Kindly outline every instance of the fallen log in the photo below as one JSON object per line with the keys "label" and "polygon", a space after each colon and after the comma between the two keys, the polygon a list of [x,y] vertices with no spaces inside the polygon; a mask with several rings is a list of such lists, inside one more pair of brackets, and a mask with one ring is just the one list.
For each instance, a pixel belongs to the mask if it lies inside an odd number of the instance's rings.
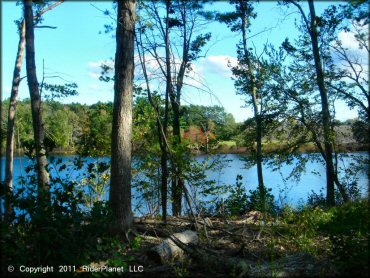
{"label": "fallen log", "polygon": [[300,277],[333,276],[338,275],[333,266],[328,262],[321,262],[311,255],[303,253],[293,254],[277,260],[269,262],[257,262],[235,257],[230,257],[213,254],[206,252],[200,248],[193,248],[175,239],[174,242],[194,259],[198,264],[207,268],[211,271],[222,273],[239,277],[270,277],[274,276],[283,277]]}
{"label": "fallen log", "polygon": [[163,264],[170,261],[174,260],[176,258],[181,258],[184,253],[183,249],[178,246],[174,241],[178,241],[185,245],[189,243],[196,244],[198,241],[198,237],[196,232],[189,230],[187,230],[181,233],[175,233],[165,240],[160,244],[154,247],[147,252],[148,258],[158,263]]}
{"label": "fallen log", "polygon": [[193,248],[181,242],[175,238],[173,238],[174,243],[180,248],[182,249],[195,260],[198,264],[207,268],[211,271],[215,271],[221,273],[225,273],[230,274],[232,273],[237,274],[241,274],[240,277],[248,276],[249,272],[250,273],[253,262],[244,259],[227,257],[221,255],[211,254],[208,252],[206,252],[200,248]]}

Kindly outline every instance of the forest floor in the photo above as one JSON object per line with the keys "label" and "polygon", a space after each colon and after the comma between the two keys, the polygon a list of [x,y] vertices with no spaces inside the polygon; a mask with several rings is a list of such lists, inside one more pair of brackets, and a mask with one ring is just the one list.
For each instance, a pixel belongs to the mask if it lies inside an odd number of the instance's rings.
{"label": "forest floor", "polygon": [[[55,221],[47,222],[48,218],[40,218],[41,225],[36,222],[16,222],[12,225],[1,225],[2,236],[0,241],[2,248],[1,272],[7,276],[16,277],[33,275],[21,271],[22,266],[47,265],[56,266],[55,274],[63,277],[82,274],[97,277],[115,277],[118,273],[107,269],[119,269],[127,277],[282,277],[323,277],[332,276],[369,277],[369,204],[367,198],[329,208],[308,206],[298,209],[286,207],[273,215],[256,211],[250,211],[238,216],[229,215],[193,217],[168,217],[166,224],[159,217],[134,217],[134,224],[128,234],[111,235],[108,230],[111,218],[97,208],[82,224],[79,212],[72,217],[62,215],[56,215]],[[60,271],[60,266],[66,266],[68,271]],[[9,271],[9,266],[14,267],[16,271]],[[168,248],[163,248],[165,242]]]}
{"label": "forest floor", "polygon": [[335,276],[339,274],[329,256],[330,240],[322,236],[318,236],[309,243],[321,250],[315,250],[315,256],[308,250],[303,251],[296,239],[287,235],[282,227],[274,226],[272,221],[266,220],[260,212],[254,211],[233,220],[229,220],[217,218],[208,218],[204,221],[200,220],[198,226],[198,243],[191,246],[190,250],[185,251],[183,255],[163,264],[153,261],[147,252],[159,244],[170,235],[190,229],[195,230],[195,226],[190,219],[171,218],[165,226],[163,222],[151,219],[139,219],[136,224],[137,235],[141,237],[142,248],[132,253],[136,257],[135,264],[144,266],[144,277],[221,277],[234,276],[238,277],[259,276]]}
{"label": "forest floor", "polygon": [[[136,238],[140,238],[140,247],[129,250],[127,254],[132,258],[128,265],[130,270],[127,277],[266,277],[316,277],[339,276],[344,275],[340,267],[344,264],[353,264],[336,251],[331,235],[319,232],[311,233],[312,229],[306,224],[301,225],[297,222],[292,224],[283,223],[277,218],[270,217],[257,211],[253,211],[241,216],[228,219],[217,217],[202,218],[197,220],[197,229],[194,223],[194,219],[186,218],[169,217],[166,225],[160,220],[149,218],[135,218],[134,231]],[[194,244],[180,245],[183,254],[164,262],[156,261],[149,252],[172,234],[195,229],[199,240]],[[367,265],[368,257],[360,256],[361,263],[354,254],[347,254],[356,257],[356,262],[351,266],[347,266],[347,272],[356,267],[356,277],[366,276],[368,269],[360,266]],[[368,242],[365,237],[365,241],[359,244],[366,249]],[[99,262],[96,266],[102,266],[106,262]],[[136,272],[141,268],[142,272]]]}

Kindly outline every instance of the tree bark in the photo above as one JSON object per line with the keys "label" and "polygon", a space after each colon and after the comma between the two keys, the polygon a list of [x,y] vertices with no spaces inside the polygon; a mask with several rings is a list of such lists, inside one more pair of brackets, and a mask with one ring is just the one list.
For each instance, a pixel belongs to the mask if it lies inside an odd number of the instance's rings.
{"label": "tree bark", "polygon": [[5,216],[7,222],[9,218],[13,213],[12,203],[8,200],[13,194],[13,177],[14,155],[14,146],[15,142],[14,135],[15,120],[19,87],[21,79],[20,75],[24,57],[25,47],[25,21],[23,20],[20,27],[19,34],[19,41],[17,53],[13,75],[12,86],[8,115],[7,131],[6,152],[6,158],[5,181],[6,193]]}
{"label": "tree bark", "polygon": [[35,142],[37,167],[39,205],[47,207],[50,206],[51,198],[49,180],[49,173],[47,168],[48,164],[44,144],[45,132],[42,114],[42,105],[39,84],[37,79],[35,57],[34,31],[33,12],[32,1],[27,0],[23,2],[25,6],[24,14],[26,33],[26,61],[27,79],[30,93],[32,113],[33,122],[34,138]]}
{"label": "tree bark", "polygon": [[[331,125],[328,96],[324,81],[324,73],[322,67],[322,63],[319,48],[318,41],[318,37],[316,17],[315,11],[314,4],[312,0],[308,0],[311,18],[310,23],[310,30],[308,30],[311,37],[311,41],[314,58],[316,74],[316,79],[320,94],[321,99],[322,115],[323,126],[324,134],[325,158],[326,166],[327,190],[327,195],[326,197],[328,206],[335,206],[335,197],[334,192],[336,176],[333,161],[333,147],[332,138],[333,134],[330,127]],[[339,187],[343,199],[346,203],[349,199],[343,188]]]}
{"label": "tree bark", "polygon": [[[164,141],[165,139],[160,135],[159,135],[161,143],[160,142],[161,148],[161,191],[162,211],[162,218],[165,223],[167,220],[167,209],[168,189],[168,167],[167,163],[168,159],[167,147]],[[166,130],[165,133],[167,133]]]}
{"label": "tree bark", "polygon": [[[182,197],[184,182],[181,176],[182,170],[179,161],[173,161],[173,166],[175,170],[174,175],[172,181],[172,201],[173,199],[172,206],[172,212],[174,216],[180,216],[182,211]],[[173,114],[173,136],[174,136],[173,140],[175,148],[181,143],[181,139],[180,116],[180,104],[175,99],[171,98],[171,103]],[[179,156],[177,159],[181,159]]]}
{"label": "tree bark", "polygon": [[111,168],[111,180],[109,200],[111,204],[114,217],[114,222],[111,229],[115,233],[128,232],[132,224],[133,219],[131,209],[131,173],[132,147],[131,143],[132,135],[132,119],[133,97],[134,59],[135,26],[136,14],[136,0],[130,0],[128,1],[118,1],[117,16],[116,44],[115,65],[114,103],[112,133]]}

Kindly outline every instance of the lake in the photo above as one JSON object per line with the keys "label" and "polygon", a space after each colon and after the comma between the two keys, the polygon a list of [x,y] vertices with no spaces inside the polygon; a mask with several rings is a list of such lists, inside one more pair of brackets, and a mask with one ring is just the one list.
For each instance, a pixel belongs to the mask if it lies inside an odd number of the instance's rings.
{"label": "lake", "polygon": [[[271,193],[274,195],[278,205],[288,204],[295,206],[305,203],[310,192],[320,193],[321,188],[325,192],[326,181],[325,174],[325,168],[318,154],[301,154],[299,157],[295,158],[289,163],[283,163],[279,170],[273,170],[270,164],[273,160],[268,160],[263,164],[265,186],[272,189]],[[224,155],[214,155],[214,156],[200,155],[195,157],[198,162],[218,160],[223,163],[218,170],[206,170],[207,180],[214,180],[217,185],[230,185],[235,184],[237,174],[243,177],[242,181],[247,191],[257,189],[257,173],[255,164],[247,169],[246,164],[250,161],[247,156],[236,154],[226,154]],[[348,168],[357,158],[368,158],[368,153],[364,152],[339,154],[339,164],[342,169]],[[342,172],[340,177],[348,179],[357,178],[359,187],[362,195],[366,197],[368,190],[368,178],[364,169],[356,172],[356,176],[345,176]],[[31,161],[25,157],[16,157],[14,162],[15,184],[21,176],[27,175],[25,170]],[[299,180],[295,179],[287,179],[295,166],[301,166],[300,159],[306,161],[305,169]],[[86,171],[87,167],[86,164],[79,172],[73,171],[68,173],[69,179],[75,179],[82,176],[82,172]],[[100,158],[87,158],[87,163],[95,163],[99,161],[109,162],[109,157],[102,157]],[[76,156],[53,156],[60,159],[64,162],[72,163]],[[2,157],[2,177],[4,177],[5,169],[5,159]],[[133,197],[139,197],[137,191],[133,189]],[[56,173],[52,171],[52,176]],[[219,197],[228,197],[226,195]],[[132,205],[135,206],[135,200]],[[66,177],[67,173],[62,176]]]}

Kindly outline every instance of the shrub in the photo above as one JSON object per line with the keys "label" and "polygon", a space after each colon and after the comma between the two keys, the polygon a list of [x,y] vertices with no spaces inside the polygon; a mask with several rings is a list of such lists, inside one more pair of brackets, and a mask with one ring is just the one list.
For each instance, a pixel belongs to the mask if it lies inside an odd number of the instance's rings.
{"label": "shrub", "polygon": [[242,180],[242,176],[238,174],[236,178],[236,182],[235,186],[231,186],[230,190],[230,194],[224,203],[225,211],[227,214],[232,215],[241,215],[246,213],[247,212],[249,203],[247,194],[246,190],[243,185]]}
{"label": "shrub", "polygon": [[254,190],[250,190],[250,199],[248,205],[248,209],[251,210],[255,210],[272,214],[276,214],[277,208],[275,202],[274,196],[270,193],[272,189],[271,188],[267,189],[266,187],[263,187],[262,191],[259,189]]}
{"label": "shrub", "polygon": [[[276,212],[276,207],[274,197],[271,193],[271,189],[264,188],[262,192],[258,189],[249,191],[250,195],[248,196],[246,189],[242,182],[242,176],[237,174],[235,185],[229,186],[229,195],[224,202],[223,207],[226,214],[235,216],[242,215],[249,211],[255,210],[263,212],[274,213]],[[221,206],[220,201],[218,204],[218,208],[222,207]]]}

